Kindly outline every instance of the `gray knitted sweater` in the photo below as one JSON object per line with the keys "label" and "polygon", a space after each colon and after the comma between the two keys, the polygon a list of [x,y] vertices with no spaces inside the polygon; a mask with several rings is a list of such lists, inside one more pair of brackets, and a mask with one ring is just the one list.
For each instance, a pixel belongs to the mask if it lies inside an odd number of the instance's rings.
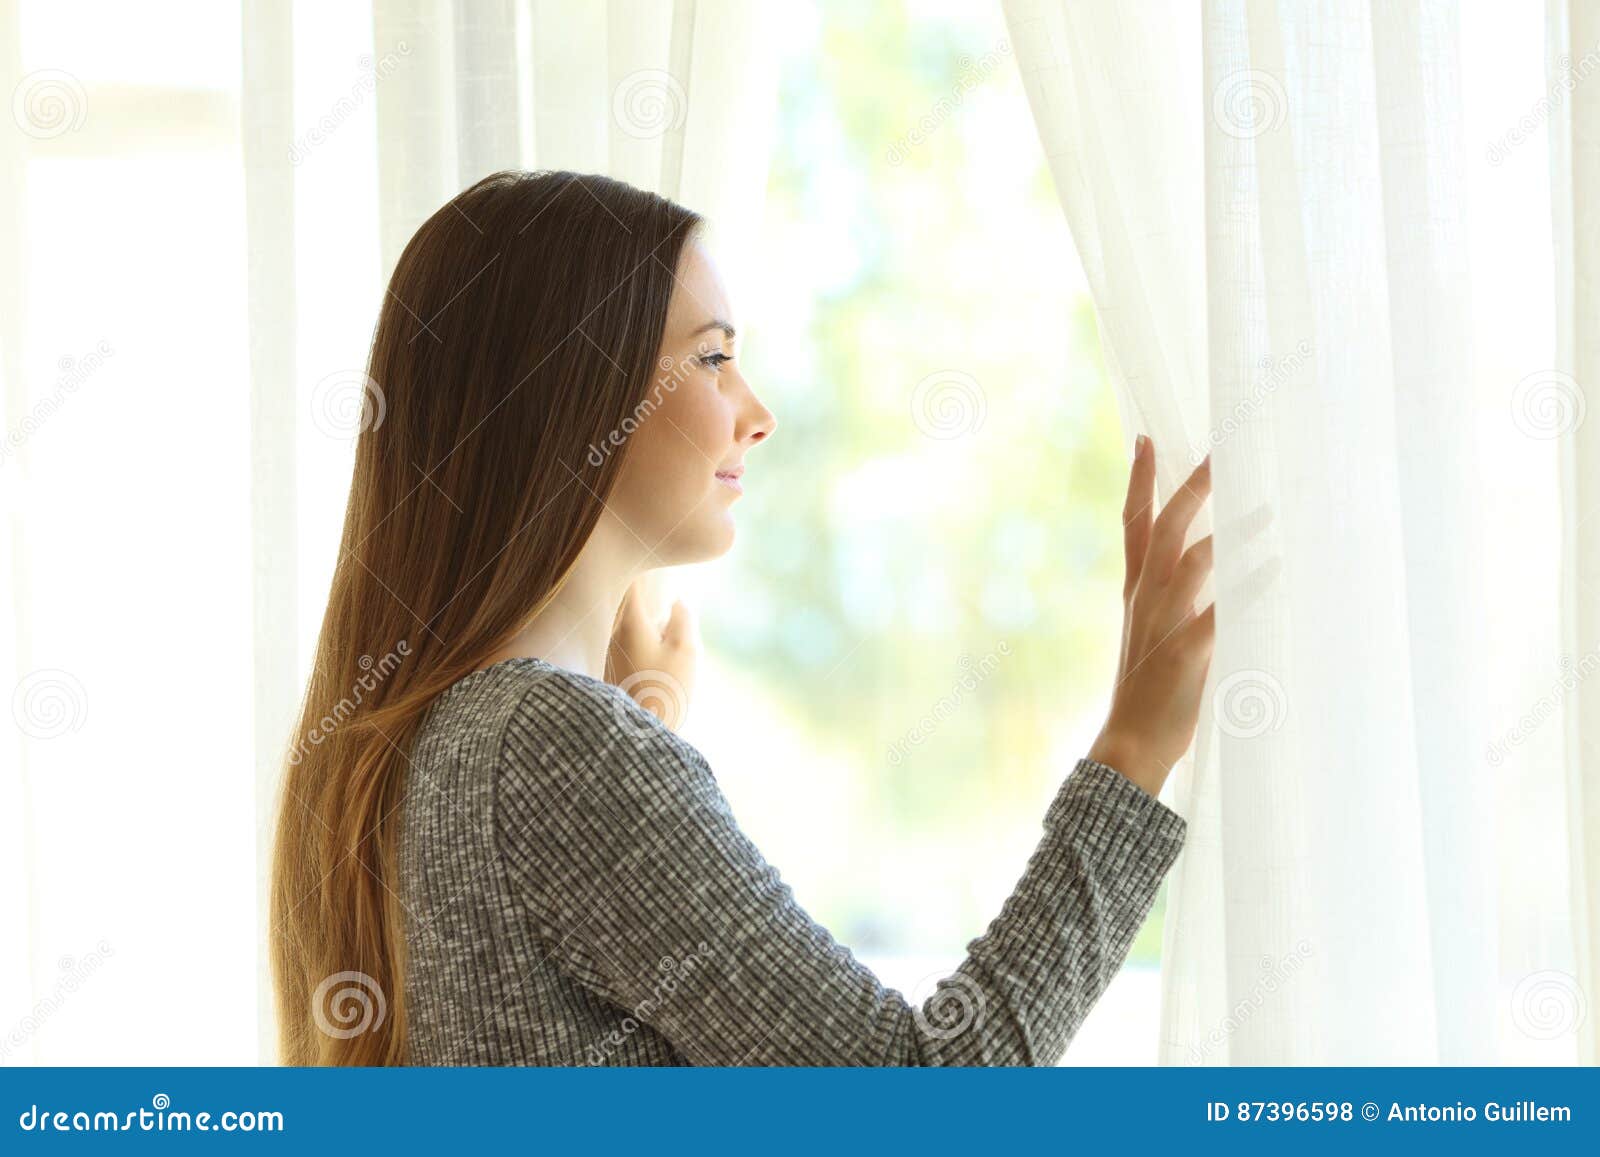
{"label": "gray knitted sweater", "polygon": [[738,826],[705,758],[617,686],[532,658],[515,658],[465,676],[431,705],[414,745],[402,815],[400,896],[406,912],[408,1059],[425,1065],[1053,1065],[1120,965],[1184,839],[1184,820],[1119,773],[1084,759],[1064,782],[1043,817],[1044,833],[1012,894],[958,969],[918,1008],[884,985],[812,919]]}

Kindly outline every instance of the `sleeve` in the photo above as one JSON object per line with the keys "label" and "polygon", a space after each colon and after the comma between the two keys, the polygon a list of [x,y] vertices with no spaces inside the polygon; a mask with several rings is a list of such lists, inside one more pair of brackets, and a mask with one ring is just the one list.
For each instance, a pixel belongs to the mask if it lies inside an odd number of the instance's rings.
{"label": "sleeve", "polygon": [[696,1065],[1053,1065],[1120,966],[1185,838],[1182,818],[1110,767],[1082,759],[1045,811],[1043,835],[1012,894],[984,933],[968,943],[968,956],[920,1007],[912,1007],[810,917],[739,827],[704,757],[621,691],[544,680],[527,690],[508,724],[496,789],[495,832],[513,881],[553,961],[579,982],[659,1031]]}

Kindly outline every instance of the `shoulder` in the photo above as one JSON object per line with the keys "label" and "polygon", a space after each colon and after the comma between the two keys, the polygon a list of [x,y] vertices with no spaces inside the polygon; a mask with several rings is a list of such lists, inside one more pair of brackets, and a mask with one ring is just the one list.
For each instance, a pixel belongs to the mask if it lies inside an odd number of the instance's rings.
{"label": "shoulder", "polygon": [[620,809],[629,798],[715,794],[710,768],[702,754],[617,685],[535,659],[514,659],[488,670],[501,678],[493,693],[500,699],[504,721],[496,768],[499,791],[530,805],[570,797],[577,786],[603,805]]}
{"label": "shoulder", "polygon": [[679,757],[703,763],[702,754],[617,685],[536,659],[511,660],[513,681],[508,727],[527,736],[537,736],[571,753],[591,748],[664,749]]}

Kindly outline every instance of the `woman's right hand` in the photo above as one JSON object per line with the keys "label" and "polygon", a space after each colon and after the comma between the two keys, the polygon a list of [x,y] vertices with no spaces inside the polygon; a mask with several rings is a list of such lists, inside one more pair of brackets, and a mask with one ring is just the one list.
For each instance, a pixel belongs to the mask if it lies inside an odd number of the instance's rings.
{"label": "woman's right hand", "polygon": [[675,600],[665,627],[658,626],[650,610],[658,591],[653,585],[660,577],[654,570],[635,580],[625,594],[608,650],[606,676],[674,731],[680,729],[687,715],[702,646],[695,617],[688,604],[681,599]]}
{"label": "woman's right hand", "polygon": [[1188,529],[1211,488],[1209,455],[1155,517],[1151,516],[1155,495],[1154,445],[1142,434],[1137,444],[1123,516],[1126,565],[1122,646],[1111,706],[1104,726],[1088,756],[1118,771],[1153,796],[1159,792],[1172,765],[1186,752],[1195,735],[1200,701],[1213,648],[1215,603],[1195,615],[1194,602],[1212,568],[1212,539],[1209,535],[1183,550]]}

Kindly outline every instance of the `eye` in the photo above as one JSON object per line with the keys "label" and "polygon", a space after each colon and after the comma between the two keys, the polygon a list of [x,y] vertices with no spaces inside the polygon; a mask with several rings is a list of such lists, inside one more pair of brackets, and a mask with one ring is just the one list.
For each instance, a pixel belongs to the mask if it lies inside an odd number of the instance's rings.
{"label": "eye", "polygon": [[731,356],[719,351],[701,355],[699,358],[700,362],[714,370],[719,370],[724,364],[733,360]]}

